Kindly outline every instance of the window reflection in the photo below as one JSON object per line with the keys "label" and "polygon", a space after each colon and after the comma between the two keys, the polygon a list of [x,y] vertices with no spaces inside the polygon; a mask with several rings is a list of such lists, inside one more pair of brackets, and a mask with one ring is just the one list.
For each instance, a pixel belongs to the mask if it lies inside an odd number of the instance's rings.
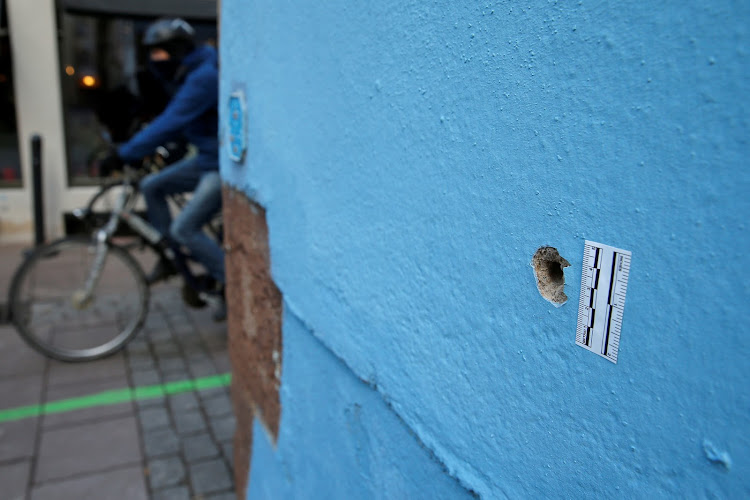
{"label": "window reflection", "polygon": [[[167,103],[167,96],[146,68],[146,54],[139,44],[143,31],[154,19],[86,15],[63,13],[61,17],[61,75],[68,158],[69,185],[85,185],[99,182],[94,155],[112,141],[116,143],[125,141],[161,111]],[[215,38],[216,31],[214,23],[203,23],[191,21],[197,32],[199,42]]]}

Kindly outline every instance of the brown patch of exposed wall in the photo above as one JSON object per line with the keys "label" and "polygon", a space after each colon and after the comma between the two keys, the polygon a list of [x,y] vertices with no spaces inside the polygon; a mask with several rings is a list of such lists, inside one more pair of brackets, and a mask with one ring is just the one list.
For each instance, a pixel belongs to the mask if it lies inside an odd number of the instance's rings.
{"label": "brown patch of exposed wall", "polygon": [[238,500],[245,500],[248,476],[250,467],[250,455],[252,448],[252,428],[253,418],[252,401],[248,400],[248,395],[241,388],[241,384],[236,384],[234,381],[237,376],[236,372],[233,376],[231,388],[231,395],[236,421],[236,427],[233,443],[235,489]]}
{"label": "brown patch of exposed wall", "polygon": [[282,296],[271,277],[268,231],[264,209],[240,192],[225,185],[223,189],[223,214],[225,231],[228,323],[228,337],[230,358],[232,366],[232,398],[237,424],[234,440],[235,475],[238,497],[244,499],[246,489],[252,441],[253,417],[259,419],[275,441],[278,436],[281,409],[279,395],[282,353],[281,326]]}

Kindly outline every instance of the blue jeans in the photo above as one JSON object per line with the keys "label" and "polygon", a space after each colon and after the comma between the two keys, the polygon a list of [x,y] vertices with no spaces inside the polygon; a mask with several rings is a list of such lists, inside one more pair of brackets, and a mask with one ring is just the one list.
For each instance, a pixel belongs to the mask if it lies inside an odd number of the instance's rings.
{"label": "blue jeans", "polygon": [[[140,183],[140,187],[146,201],[148,218],[152,225],[172,242],[187,247],[192,257],[204,266],[212,277],[221,283],[225,283],[224,254],[218,242],[207,236],[202,228],[208,222],[221,210],[221,180],[218,171],[205,169],[205,158],[199,155],[178,162],[160,172],[146,176]],[[170,194],[192,192],[192,198],[172,220],[166,196]]]}

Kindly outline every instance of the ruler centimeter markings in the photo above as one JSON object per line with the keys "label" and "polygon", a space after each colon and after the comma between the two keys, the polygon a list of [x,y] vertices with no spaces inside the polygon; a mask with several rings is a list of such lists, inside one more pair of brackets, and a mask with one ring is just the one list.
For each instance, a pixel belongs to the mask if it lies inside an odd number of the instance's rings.
{"label": "ruler centimeter markings", "polygon": [[631,260],[631,252],[586,240],[585,244],[582,268],[581,288],[576,335],[576,344],[616,363],[619,350],[620,335]]}

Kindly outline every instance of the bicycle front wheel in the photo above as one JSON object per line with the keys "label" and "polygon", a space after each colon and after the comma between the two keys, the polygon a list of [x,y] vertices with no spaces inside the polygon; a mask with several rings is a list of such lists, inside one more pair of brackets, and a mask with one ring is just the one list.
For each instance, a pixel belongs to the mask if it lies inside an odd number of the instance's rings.
{"label": "bicycle front wheel", "polygon": [[12,322],[25,340],[34,348],[55,359],[74,362],[97,359],[111,354],[123,347],[141,328],[148,310],[149,291],[143,272],[138,264],[127,252],[116,246],[110,246],[92,293],[86,293],[85,285],[92,269],[97,250],[96,242],[88,239],[65,238],[36,249],[19,268],[12,281],[8,303]]}

